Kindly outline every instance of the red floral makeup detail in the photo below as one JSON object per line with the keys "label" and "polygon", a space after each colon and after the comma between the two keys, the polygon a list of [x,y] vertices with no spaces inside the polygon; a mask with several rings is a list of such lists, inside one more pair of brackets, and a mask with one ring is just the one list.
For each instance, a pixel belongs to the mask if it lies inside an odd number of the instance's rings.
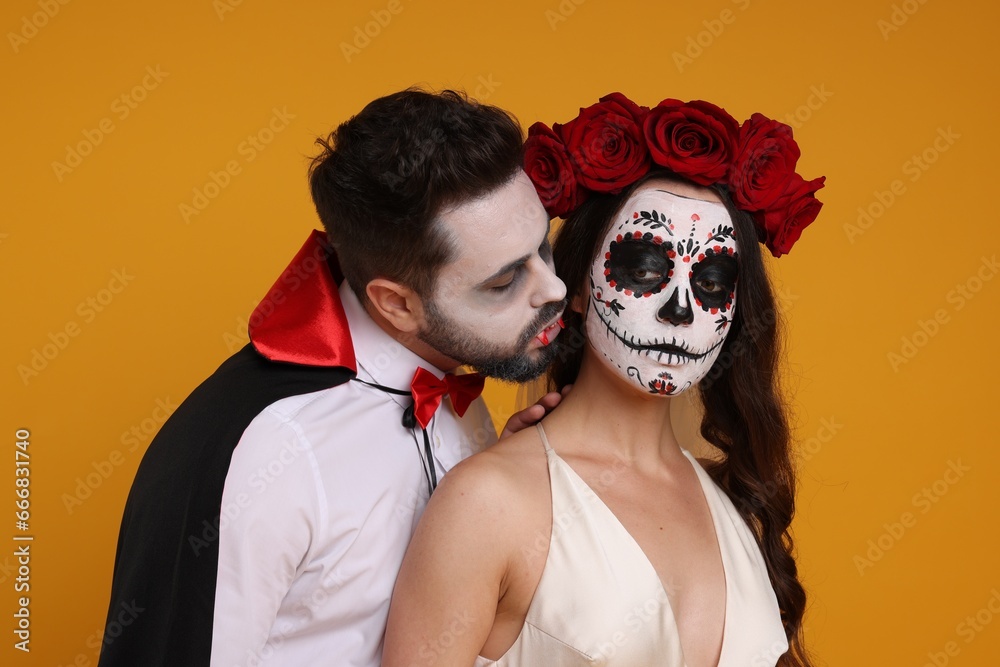
{"label": "red floral makeup detail", "polygon": [[649,393],[659,395],[671,395],[678,389],[671,381],[672,379],[668,372],[664,372],[652,380],[648,383]]}

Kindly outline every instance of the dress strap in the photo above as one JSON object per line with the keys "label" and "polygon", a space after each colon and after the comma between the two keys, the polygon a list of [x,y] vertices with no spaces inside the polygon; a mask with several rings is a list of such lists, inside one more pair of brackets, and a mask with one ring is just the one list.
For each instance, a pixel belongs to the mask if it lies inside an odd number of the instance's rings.
{"label": "dress strap", "polygon": [[553,451],[549,444],[545,433],[542,426],[541,421],[536,423],[536,429],[539,435],[543,445],[546,453],[549,453]]}

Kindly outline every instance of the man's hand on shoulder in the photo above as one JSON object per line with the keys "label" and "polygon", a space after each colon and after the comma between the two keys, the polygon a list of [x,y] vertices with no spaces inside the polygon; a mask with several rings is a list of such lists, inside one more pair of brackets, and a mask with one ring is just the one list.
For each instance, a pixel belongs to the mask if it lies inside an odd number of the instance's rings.
{"label": "man's hand on shoulder", "polygon": [[498,439],[503,439],[519,431],[536,424],[561,402],[562,398],[566,396],[573,386],[568,384],[561,392],[551,392],[540,398],[535,404],[516,413],[509,418]]}

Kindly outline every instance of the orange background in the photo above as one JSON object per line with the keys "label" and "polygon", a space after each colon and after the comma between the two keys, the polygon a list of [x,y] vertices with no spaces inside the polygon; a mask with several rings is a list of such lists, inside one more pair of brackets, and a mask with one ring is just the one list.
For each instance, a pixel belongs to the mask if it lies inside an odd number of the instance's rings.
{"label": "orange background", "polygon": [[[313,141],[376,97],[413,84],[456,87],[514,112],[523,123],[563,121],[613,89],[649,106],[666,97],[711,100],[742,120],[755,111],[792,123],[803,152],[799,171],[808,178],[826,174],[823,213],[790,255],[772,263],[788,322],[788,382],[796,414],[801,481],[795,530],[801,575],[810,595],[805,634],[821,665],[995,665],[1000,649],[1000,570],[997,566],[997,466],[995,341],[1000,288],[993,263],[1000,236],[991,194],[996,188],[999,8],[989,2],[802,2],[750,0],[684,3],[559,0],[494,3],[422,0],[267,3],[249,0],[205,0],[153,4],[105,0],[13,0],[0,11],[3,32],[5,212],[0,222],[4,325],[0,470],[0,542],[13,545],[15,430],[31,429],[32,653],[13,650],[16,562],[11,545],[0,548],[0,654],[3,664],[95,665],[122,506],[143,450],[169,405],[178,402],[242,342],[249,312],[317,222],[304,176]],[[514,406],[515,390],[492,385],[487,393],[499,421]],[[187,223],[181,212],[213,178],[224,184]]]}

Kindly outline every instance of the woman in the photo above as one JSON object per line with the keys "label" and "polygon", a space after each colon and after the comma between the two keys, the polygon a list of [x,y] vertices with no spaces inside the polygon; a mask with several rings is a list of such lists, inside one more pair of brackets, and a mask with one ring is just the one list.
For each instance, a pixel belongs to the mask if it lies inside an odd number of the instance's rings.
{"label": "woman", "polygon": [[[561,353],[550,374],[556,389],[573,382],[573,391],[535,428],[520,432],[454,468],[434,494],[407,552],[392,602],[382,665],[557,666],[600,664],[629,666],[810,665],[800,639],[805,596],[797,577],[789,531],[795,498],[787,422],[777,385],[777,319],[758,239],[776,256],[786,252],[820,209],[814,194],[824,179],[806,182],[794,172],[798,152],[788,128],[756,114],[741,127],[724,110],[707,103],[666,100],[650,111],[614,93],[560,127],[532,126],[526,148],[526,168],[550,214],[567,217],[555,248],[556,269],[570,291],[564,329],[555,342]],[[668,401],[697,384],[705,410],[701,434],[720,451],[720,459],[702,465],[675,440]]]}

